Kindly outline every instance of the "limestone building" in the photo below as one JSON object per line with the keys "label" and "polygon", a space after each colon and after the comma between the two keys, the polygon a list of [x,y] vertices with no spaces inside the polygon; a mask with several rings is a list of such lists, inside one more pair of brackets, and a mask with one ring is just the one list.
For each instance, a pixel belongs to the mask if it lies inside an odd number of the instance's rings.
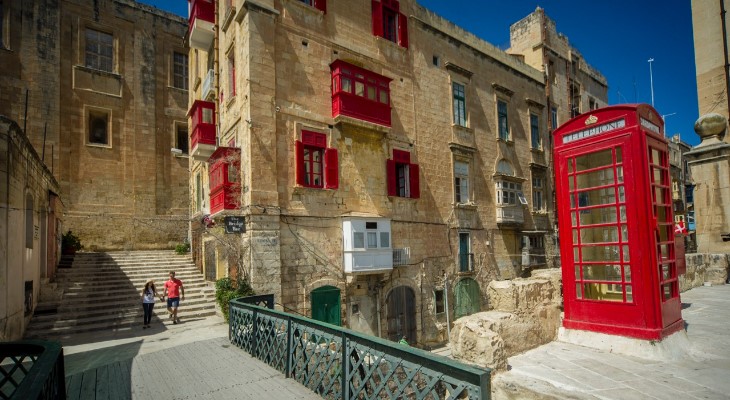
{"label": "limestone building", "polygon": [[21,340],[40,297],[41,285],[54,275],[60,254],[60,218],[63,212],[63,205],[58,195],[59,189],[58,184],[16,122],[0,115],[0,190],[0,273],[0,341]]}
{"label": "limestone building", "polygon": [[185,240],[188,223],[187,92],[188,51],[183,40],[188,27],[183,18],[128,0],[108,0],[14,1],[2,0],[0,8],[0,113],[18,121],[45,164],[57,180],[66,209],[64,230],[70,229],[79,236],[86,250],[168,248]]}
{"label": "limestone building", "polygon": [[[543,73],[447,21],[411,0],[353,1],[298,0],[222,1],[194,0],[190,2],[191,89],[190,94],[192,244],[194,257],[210,280],[233,274],[250,282],[258,293],[272,293],[283,309],[386,338],[424,344],[446,341],[449,321],[490,307],[484,294],[489,282],[528,274],[531,269],[553,266],[555,249],[548,114],[550,110]],[[605,103],[605,91],[594,96]]]}
{"label": "limestone building", "polygon": [[551,131],[575,116],[608,105],[608,86],[605,77],[598,71],[589,65],[579,51],[570,44],[568,37],[558,32],[554,21],[547,16],[544,9],[538,7],[534,12],[512,25],[510,29],[510,47],[506,52],[520,57],[529,65],[541,71],[545,78],[545,97],[549,105],[548,126]]}

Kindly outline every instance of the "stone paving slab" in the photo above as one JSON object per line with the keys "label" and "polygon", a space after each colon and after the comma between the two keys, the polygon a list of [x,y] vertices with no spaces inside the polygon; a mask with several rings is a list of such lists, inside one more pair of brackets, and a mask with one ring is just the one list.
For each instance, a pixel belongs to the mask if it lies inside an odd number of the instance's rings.
{"label": "stone paving slab", "polygon": [[254,399],[258,400],[299,399],[322,399],[318,395],[243,351],[228,342],[228,325],[218,316],[177,324],[157,330],[135,330],[121,334],[96,335],[92,334],[79,335],[63,343],[64,349],[67,391],[68,399],[139,399],[143,400],[178,399]]}
{"label": "stone paving slab", "polygon": [[493,399],[595,399],[608,400],[657,399],[661,400],[696,399],[730,399],[730,285],[699,287],[680,294],[684,307],[682,313],[687,329],[675,335],[684,335],[676,342],[686,347],[666,355],[660,354],[655,358],[641,358],[624,353],[620,354],[594,348],[556,341],[510,358],[508,362],[511,369],[505,372],[498,372],[493,379]]}

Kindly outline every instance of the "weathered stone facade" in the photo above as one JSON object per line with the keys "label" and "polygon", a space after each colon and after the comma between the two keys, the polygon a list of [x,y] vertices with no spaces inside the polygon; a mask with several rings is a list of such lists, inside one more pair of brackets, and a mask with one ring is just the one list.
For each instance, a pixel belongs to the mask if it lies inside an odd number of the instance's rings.
{"label": "weathered stone facade", "polygon": [[[187,26],[183,18],[128,0],[103,0],[92,2],[72,0],[36,0],[25,2],[3,2],[4,30],[0,61],[0,111],[21,122],[34,146],[58,181],[66,207],[65,224],[78,235],[87,250],[169,248],[185,239],[188,222],[188,158],[171,154],[171,148],[187,147],[187,143],[178,143],[178,128],[186,129],[187,93],[187,51],[183,41]],[[178,72],[186,78],[175,80],[173,71],[184,64]]]}
{"label": "weathered stone facade", "polygon": [[60,254],[62,204],[58,197],[59,185],[16,123],[0,115],[0,244],[0,318],[0,341],[20,340],[40,297],[41,285],[56,275],[56,267]]}
{"label": "weathered stone facade", "polygon": [[543,72],[546,83],[546,96],[550,104],[550,109],[548,126],[554,129],[575,116],[608,105],[608,86],[605,77],[598,71],[589,65],[578,50],[572,46],[566,36],[557,31],[555,22],[546,15],[544,9],[538,7],[534,12],[510,26],[510,47],[506,52],[523,58],[525,63]]}
{"label": "weathered stone facade", "polygon": [[[292,0],[236,1],[229,6],[217,1],[214,36],[205,48],[191,49],[191,100],[216,101],[219,145],[241,148],[237,207],[211,215],[217,225],[204,228],[198,223],[211,211],[209,165],[204,159],[191,162],[190,175],[194,257],[208,277],[219,277],[221,257],[212,251],[223,236],[224,215],[245,215],[247,232],[240,234],[243,263],[239,276],[246,277],[259,293],[275,293],[276,301],[286,310],[313,317],[313,299],[317,290],[339,291],[338,311],[342,324],[362,332],[397,339],[402,334],[421,345],[447,341],[447,325],[460,315],[490,308],[485,294],[490,282],[527,275],[532,268],[554,267],[555,246],[547,102],[543,73],[425,9],[412,0],[399,1],[399,12],[407,21],[407,46],[373,35],[373,1],[327,2],[326,11]],[[389,79],[390,126],[333,114],[332,63],[339,60]],[[346,221],[365,220],[389,224],[388,248],[410,255],[406,261],[384,271],[346,273]],[[337,189],[313,188],[298,183],[297,145],[305,131],[323,135],[323,147],[337,151]],[[387,165],[396,152],[409,153],[411,165],[417,165],[420,193],[416,197],[389,195]],[[464,87],[465,122],[455,123],[453,83]],[[520,185],[524,203],[513,198],[502,201],[500,182]],[[506,103],[508,135],[500,138],[498,105]],[[469,181],[456,199],[455,164],[466,165],[458,179]],[[216,76],[214,95],[203,91],[210,70]]]}

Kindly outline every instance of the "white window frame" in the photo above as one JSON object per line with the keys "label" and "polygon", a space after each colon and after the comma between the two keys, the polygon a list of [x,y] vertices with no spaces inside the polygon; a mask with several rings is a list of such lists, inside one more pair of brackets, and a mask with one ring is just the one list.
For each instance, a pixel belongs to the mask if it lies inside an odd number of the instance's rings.
{"label": "white window frame", "polygon": [[469,175],[470,163],[463,160],[455,160],[453,169],[454,177],[454,199],[457,204],[464,204],[469,203],[471,198],[470,193],[470,182]]}

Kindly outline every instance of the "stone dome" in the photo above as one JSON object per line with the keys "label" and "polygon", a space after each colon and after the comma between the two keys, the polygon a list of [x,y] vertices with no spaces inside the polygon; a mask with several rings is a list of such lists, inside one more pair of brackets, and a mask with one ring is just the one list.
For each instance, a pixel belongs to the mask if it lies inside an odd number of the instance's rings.
{"label": "stone dome", "polygon": [[715,113],[709,113],[702,116],[695,122],[694,129],[697,134],[701,139],[703,141],[716,136],[721,141],[725,135],[727,124],[727,119],[722,115]]}

